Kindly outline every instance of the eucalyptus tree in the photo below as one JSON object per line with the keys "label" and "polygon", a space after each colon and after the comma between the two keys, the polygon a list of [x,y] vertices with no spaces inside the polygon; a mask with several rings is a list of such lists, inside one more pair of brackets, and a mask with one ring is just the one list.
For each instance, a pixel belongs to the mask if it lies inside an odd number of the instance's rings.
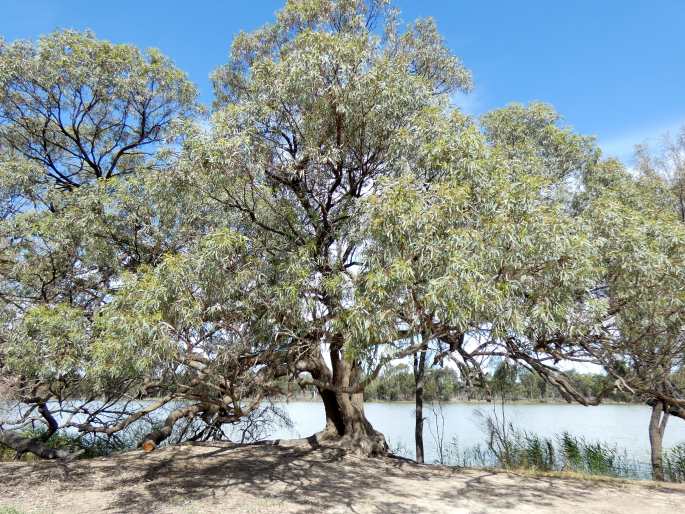
{"label": "eucalyptus tree", "polygon": [[[255,411],[278,390],[284,378],[319,389],[327,424],[313,439],[371,455],[387,451],[385,441],[364,416],[363,390],[391,360],[417,355],[417,369],[451,359],[467,381],[483,379],[483,366],[493,357],[515,361],[557,386],[565,397],[588,405],[602,397],[586,398],[559,368],[559,360],[601,362],[618,382],[638,384],[614,363],[627,358],[626,342],[645,312],[659,312],[648,325],[656,341],[672,341],[679,321],[668,314],[668,306],[679,307],[679,234],[661,214],[642,226],[636,211],[641,188],[601,159],[593,142],[563,126],[554,110],[542,104],[508,106],[475,122],[451,105],[452,94],[471,88],[470,74],[447,48],[431,19],[404,25],[386,0],[289,0],[270,25],[235,37],[227,63],[213,74],[216,99],[209,124],[193,123],[195,92],[183,74],[157,52],[99,41],[90,33],[61,32],[42,38],[37,46],[23,42],[0,45],[0,190],[2,197],[0,281],[0,360],[4,394],[22,404],[18,419],[3,424],[0,441],[45,456],[54,456],[38,438],[27,440],[16,431],[39,421],[47,427],[43,440],[60,429],[73,428],[83,433],[112,436],[162,408],[168,414],[162,427],[142,437],[149,450],[170,436],[180,422],[196,437],[224,437],[223,425]],[[671,410],[680,405],[664,388],[651,394]],[[630,290],[631,274],[637,274],[641,291]]]}
{"label": "eucalyptus tree", "polygon": [[[611,384],[648,403],[652,409],[649,431],[653,472],[656,479],[663,479],[662,461],[662,442],[669,415],[683,417],[683,389],[673,375],[684,366],[685,352],[683,293],[683,231],[681,206],[683,155],[682,136],[674,141],[666,138],[663,157],[651,159],[645,147],[638,149],[638,175],[630,174],[619,162],[608,160],[580,168],[570,191],[564,194],[571,199],[572,212],[586,228],[592,240],[596,285],[588,289],[579,305],[581,318],[587,324],[587,330],[568,334],[556,342],[556,354],[561,358],[580,358],[602,366],[607,374],[607,385]],[[591,315],[586,310],[590,303],[605,302],[605,307]]]}
{"label": "eucalyptus tree", "polygon": [[648,174],[641,177],[632,176],[617,162],[608,163],[604,169],[586,178],[586,203],[584,216],[592,220],[592,234],[597,243],[603,277],[596,288],[597,295],[605,298],[608,308],[599,332],[582,342],[584,349],[603,367],[622,389],[647,402],[652,408],[649,431],[654,479],[663,480],[662,455],[662,440],[670,414],[685,419],[685,393],[675,374],[685,366],[685,270],[683,259],[685,252],[685,229],[678,209],[664,208],[665,203],[673,205],[670,189],[659,176]]}
{"label": "eucalyptus tree", "polygon": [[153,49],[144,54],[131,45],[116,45],[96,39],[90,32],[61,31],[41,38],[37,45],[25,40],[0,44],[2,71],[0,78],[0,105],[1,139],[4,146],[39,167],[46,179],[64,189],[71,189],[98,179],[126,175],[145,168],[153,168],[159,165],[158,145],[169,135],[169,128],[179,115],[189,114],[195,97],[195,90],[183,73],[158,51]]}
{"label": "eucalyptus tree", "polygon": [[[8,195],[5,205],[14,209],[4,225],[2,366],[6,393],[28,406],[11,426],[20,430],[44,417],[47,439],[59,428],[72,427],[86,433],[113,435],[176,398],[186,402],[168,416],[163,428],[144,437],[151,448],[169,435],[178,421],[200,418],[213,430],[256,407],[278,377],[290,376],[320,388],[328,421],[321,439],[334,438],[365,453],[385,452],[386,443],[364,417],[361,392],[380,367],[363,379],[363,358],[384,340],[362,345],[354,343],[366,337],[363,322],[353,317],[354,285],[365,243],[359,232],[363,198],[373,193],[380,177],[398,176],[409,167],[430,176],[413,154],[432,139],[434,125],[442,118],[452,92],[470,87],[470,74],[446,48],[432,21],[419,21],[402,30],[396,14],[384,1],[323,1],[289,1],[271,26],[235,38],[229,63],[214,74],[217,100],[210,131],[187,125],[180,160],[163,144],[176,119],[190,113],[194,91],[182,74],[154,51],[145,57],[133,48],[99,42],[91,34],[59,33],[42,39],[37,47],[21,42],[3,46],[3,184]],[[3,431],[5,442],[51,457],[36,438],[16,445],[16,432]],[[48,402],[56,399],[66,422],[55,420]],[[144,406],[131,400],[152,393],[160,399]],[[61,401],[86,393],[86,400],[75,407]],[[169,201],[176,193],[180,206]]]}
{"label": "eucalyptus tree", "polygon": [[[677,239],[682,228],[673,226],[674,221],[668,214],[674,212],[681,223],[685,223],[685,127],[681,127],[674,137],[669,134],[662,135],[661,148],[656,152],[646,144],[637,145],[635,155],[640,179],[637,185],[643,197],[637,201],[649,203],[649,211],[667,225],[660,228]],[[668,311],[670,328],[665,334],[660,334],[661,343],[656,345],[662,358],[649,360],[649,367],[642,358],[638,374],[642,376],[639,389],[643,391],[650,382],[659,392],[663,392],[665,387],[678,401],[666,401],[657,394],[647,398],[647,402],[652,406],[652,418],[650,424],[650,441],[652,441],[652,458],[659,475],[663,474],[661,462],[661,443],[669,414],[685,419],[685,404],[681,403],[685,396],[682,381],[677,380],[677,375],[685,370],[685,332],[683,332],[682,319],[679,312]],[[682,250],[676,243],[675,248],[664,249],[664,259],[668,266],[683,267],[678,255]],[[682,282],[669,278],[667,289],[656,294],[669,295],[683,287]],[[647,314],[654,311],[647,305]],[[648,369],[651,376],[646,378]],[[664,342],[664,336],[669,339]]]}
{"label": "eucalyptus tree", "polygon": [[[590,140],[558,125],[558,115],[544,105],[516,106],[489,115],[480,127],[449,104],[452,91],[470,87],[470,75],[445,46],[431,21],[419,21],[403,30],[386,2],[289,1],[273,24],[235,39],[229,62],[214,74],[217,99],[210,134],[198,133],[187,141],[188,159],[195,163],[187,180],[227,219],[221,234],[238,234],[250,263],[238,266],[254,275],[242,282],[243,271],[226,275],[229,283],[238,278],[245,293],[235,296],[212,285],[221,275],[197,276],[198,291],[212,290],[220,295],[199,308],[182,289],[165,300],[186,307],[179,316],[165,314],[165,302],[150,301],[135,310],[174,327],[179,319],[190,326],[221,326],[219,333],[236,333],[247,344],[232,360],[251,362],[261,388],[279,374],[318,388],[326,410],[326,425],[315,440],[340,444],[368,454],[385,452],[385,440],[366,419],[363,409],[363,389],[389,361],[427,351],[429,344],[436,345],[435,362],[454,354],[462,371],[480,371],[483,358],[495,356],[516,359],[547,378],[570,398],[589,403],[553,363],[559,360],[556,346],[566,335],[589,332],[589,323],[605,306],[591,297],[580,316],[577,303],[599,280],[585,219],[573,215],[569,199],[574,177],[597,164],[598,152]],[[202,255],[228,259],[235,247],[216,248],[208,238]],[[143,300],[155,296],[143,277],[132,285],[133,296]],[[155,284],[164,266],[153,272]],[[183,260],[197,258],[192,251]]]}
{"label": "eucalyptus tree", "polygon": [[[0,363],[3,398],[19,402],[18,412],[10,410],[2,421],[0,440],[21,452],[32,451],[46,457],[57,455],[41,444],[67,423],[65,415],[84,415],[90,421],[123,410],[108,400],[152,386],[148,376],[97,374],[94,343],[98,311],[116,294],[123,272],[157,264],[162,255],[183,246],[194,220],[182,198],[176,206],[170,181],[159,179],[174,163],[175,124],[195,113],[195,88],[181,71],[155,49],[144,53],[129,45],[111,44],[87,32],[61,31],[40,38],[37,43],[22,41],[0,43],[0,186],[2,210],[0,253]],[[17,431],[39,424],[46,428],[39,438],[25,439]],[[86,398],[81,408],[61,402],[76,398]],[[84,406],[97,395],[100,407]]]}
{"label": "eucalyptus tree", "polygon": [[317,439],[335,441],[367,454],[386,451],[384,437],[375,431],[364,415],[362,391],[382,364],[378,364],[365,376],[364,364],[377,347],[393,342],[381,334],[370,340],[365,322],[354,314],[356,281],[364,266],[364,198],[374,195],[383,178],[398,177],[409,170],[428,177],[432,172],[417,154],[419,149],[430,145],[454,91],[470,88],[470,74],[446,47],[432,20],[420,20],[403,28],[386,0],[290,1],[276,16],[276,21],[254,32],[239,34],[233,43],[228,63],[214,73],[216,99],[211,134],[189,142],[189,153],[197,160],[190,182],[231,219],[226,226],[244,237],[250,253],[257,256],[254,291],[243,300],[251,313],[243,327],[257,344],[268,343],[274,351],[255,348],[254,364],[261,369],[271,369],[318,388],[325,407],[326,426]]}
{"label": "eucalyptus tree", "polygon": [[663,183],[660,188],[661,192],[659,200],[659,204],[676,211],[680,220],[685,223],[685,125],[679,131],[674,138],[669,134],[665,134],[662,138],[661,148],[656,151],[647,144],[637,145],[635,154],[638,171],[642,176],[661,179]]}

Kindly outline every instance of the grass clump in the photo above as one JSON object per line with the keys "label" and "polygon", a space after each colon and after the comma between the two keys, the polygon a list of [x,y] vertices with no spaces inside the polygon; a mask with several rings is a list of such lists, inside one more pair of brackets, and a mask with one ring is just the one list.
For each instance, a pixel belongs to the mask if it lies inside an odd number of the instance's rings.
{"label": "grass clump", "polygon": [[21,511],[13,507],[10,507],[0,506],[0,514],[25,514]]}
{"label": "grass clump", "polygon": [[[567,432],[551,437],[546,437],[519,429],[512,424],[491,416],[485,418],[484,423],[487,439],[487,446],[494,466],[509,469],[524,469],[544,472],[555,471],[565,471],[589,475],[629,478],[645,478],[645,474],[637,461],[630,459],[625,451],[621,452],[616,446],[600,441],[590,441]],[[671,461],[676,475],[681,464],[685,467],[685,444],[679,453],[674,453]]]}
{"label": "grass clump", "polygon": [[685,442],[674,447],[664,455],[664,464],[665,478],[670,481],[675,482],[685,482]]}

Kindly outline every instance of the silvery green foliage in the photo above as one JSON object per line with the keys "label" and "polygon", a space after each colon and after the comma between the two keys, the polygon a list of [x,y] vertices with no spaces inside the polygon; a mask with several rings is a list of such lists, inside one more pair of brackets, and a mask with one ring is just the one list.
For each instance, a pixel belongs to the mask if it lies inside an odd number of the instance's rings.
{"label": "silvery green foliage", "polygon": [[658,151],[646,144],[637,145],[635,154],[637,171],[645,178],[657,179],[659,183],[659,201],[662,206],[677,212],[681,221],[685,223],[685,127],[681,127],[677,135],[665,134],[662,138]]}
{"label": "silvery green foliage", "polygon": [[154,49],[145,54],[130,45],[117,45],[96,39],[94,34],[62,31],[41,38],[37,44],[24,41],[0,44],[0,316],[0,362],[3,397],[36,406],[46,401],[96,396],[105,400],[140,390],[148,375],[162,352],[150,347],[142,353],[136,373],[113,374],[100,355],[105,332],[100,310],[112,301],[121,285],[123,273],[157,265],[163,255],[184,249],[206,219],[200,222],[201,209],[190,210],[191,195],[184,195],[183,174],[179,168],[175,143],[185,117],[195,112],[195,89],[171,62]]}
{"label": "silvery green foliage", "polygon": [[400,179],[386,180],[380,194],[369,199],[369,253],[367,273],[361,277],[362,288],[356,317],[359,337],[377,330],[389,337],[399,338],[398,328],[421,334],[425,340],[451,342],[450,350],[459,350],[460,364],[476,363],[471,356],[499,355],[529,364],[557,359],[547,343],[565,338],[572,339],[590,333],[606,312],[606,302],[588,295],[601,277],[588,220],[572,214],[564,191],[570,179],[579,180],[582,171],[595,166],[598,154],[591,141],[557,125],[558,117],[549,107],[537,104],[526,107],[515,105],[484,116],[481,131],[475,123],[440,134],[427,144],[427,150],[441,158],[433,165],[442,171],[430,184],[409,172]]}
{"label": "silvery green foliage", "polygon": [[3,146],[39,166],[47,176],[62,187],[71,188],[96,179],[128,174],[145,167],[155,166],[158,157],[157,146],[171,136],[172,122],[180,116],[191,114],[196,92],[183,73],[157,50],[149,50],[146,55],[131,45],[117,45],[97,39],[89,32],[61,31],[42,37],[37,44],[27,41],[0,44],[0,140]]}
{"label": "silvery green foliage", "polygon": [[671,192],[662,178],[649,174],[638,177],[629,174],[617,162],[608,162],[601,173],[596,173],[586,181],[589,201],[584,217],[592,220],[592,236],[598,249],[603,277],[599,291],[609,302],[609,315],[604,323],[602,336],[591,341],[585,346],[625,388],[646,399],[660,399],[672,408],[672,413],[684,417],[685,393],[674,375],[685,366],[685,339],[682,334],[685,323],[685,270],[683,259],[685,252],[685,229],[677,209],[664,209],[665,202],[670,203]]}
{"label": "silvery green foliage", "polygon": [[[286,335],[302,356],[318,355],[321,343],[334,341],[349,359],[371,357],[407,337],[407,328],[430,335],[485,330],[507,356],[553,359],[537,347],[550,339],[588,332],[607,307],[605,300],[586,297],[601,276],[586,220],[574,215],[568,197],[585,174],[597,164],[599,153],[591,139],[577,135],[559,124],[559,116],[547,105],[511,106],[485,116],[480,125],[451,106],[449,92],[470,87],[470,76],[446,50],[429,20],[402,31],[393,13],[376,7],[372,19],[367,2],[289,2],[274,24],[235,39],[229,63],[214,75],[218,98],[211,134],[188,143],[202,166],[196,167],[197,180],[205,195],[230,212],[243,213],[236,227],[265,258],[259,300],[265,306],[280,334]],[[514,349],[504,346],[505,339],[518,341]],[[436,75],[436,70],[451,70],[449,77]]]}
{"label": "silvery green foliage", "polygon": [[[213,75],[217,97],[209,131],[196,130],[184,141],[189,183],[195,190],[194,196],[224,215],[224,221],[179,260],[170,257],[144,277],[132,283],[131,298],[149,302],[148,307],[127,308],[169,328],[185,353],[211,357],[201,364],[205,380],[221,388],[241,386],[257,397],[269,393],[274,378],[287,377],[303,381],[314,380],[319,388],[343,388],[355,395],[363,389],[360,358],[373,353],[373,345],[359,347],[346,319],[353,314],[358,277],[363,268],[367,243],[364,199],[378,193],[382,181],[413,171],[428,180],[440,171],[427,147],[439,126],[447,131],[468,121],[460,114],[449,115],[451,93],[470,88],[470,75],[445,46],[431,20],[402,28],[385,2],[341,1],[290,1],[278,15],[275,23],[236,38],[227,64]],[[362,429],[355,441],[373,440],[369,447],[383,447],[349,394],[334,396],[345,430]],[[235,246],[221,246],[224,240],[242,240],[242,255],[229,271],[221,263],[233,261]],[[181,274],[164,274],[166,268],[180,266]],[[159,291],[174,291],[160,301]],[[127,310],[125,301],[111,304]]]}
{"label": "silvery green foliage", "polygon": [[320,337],[349,337],[338,332],[353,297],[357,261],[363,258],[364,244],[359,225],[365,222],[362,198],[374,194],[384,177],[397,177],[409,172],[430,177],[436,170],[425,148],[436,135],[436,128],[453,126],[445,117],[451,92],[470,88],[470,75],[445,46],[431,21],[421,21],[401,31],[395,16],[383,2],[334,1],[290,2],[277,16],[277,21],[255,32],[238,36],[232,47],[229,63],[213,75],[218,96],[211,134],[188,141],[198,163],[193,178],[205,196],[227,211],[242,214],[235,227],[249,239],[253,251],[264,254],[264,301],[283,332],[304,340],[318,352]]}

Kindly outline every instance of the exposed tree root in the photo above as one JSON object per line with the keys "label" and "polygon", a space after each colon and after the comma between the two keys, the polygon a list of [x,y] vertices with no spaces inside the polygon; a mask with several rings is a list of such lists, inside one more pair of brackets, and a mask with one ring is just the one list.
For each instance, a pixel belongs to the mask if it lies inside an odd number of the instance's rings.
{"label": "exposed tree root", "polygon": [[312,435],[306,438],[296,439],[274,440],[274,444],[287,447],[307,447],[340,449],[348,453],[368,457],[380,457],[389,455],[389,448],[384,437],[380,432],[374,431],[370,434],[362,433],[357,433],[341,436],[332,430],[323,430]]}

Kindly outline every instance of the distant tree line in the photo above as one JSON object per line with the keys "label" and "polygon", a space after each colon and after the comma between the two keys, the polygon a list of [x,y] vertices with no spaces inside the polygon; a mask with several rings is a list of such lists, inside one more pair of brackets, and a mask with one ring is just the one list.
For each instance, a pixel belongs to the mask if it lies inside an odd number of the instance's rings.
{"label": "distant tree line", "polygon": [[[448,368],[432,368],[426,371],[424,382],[424,400],[429,402],[464,401],[502,399],[509,401],[538,401],[559,402],[565,400],[556,388],[552,387],[536,374],[524,368],[500,364],[494,371],[485,375],[485,387],[473,388],[463,381],[456,370]],[[365,400],[378,401],[413,401],[415,397],[415,387],[413,373],[409,366],[401,364],[389,369],[368,386],[365,391]],[[568,376],[574,387],[587,396],[596,396],[607,386],[607,376],[600,374],[569,371]],[[613,390],[605,397],[607,401],[621,402],[637,402],[636,398],[620,390]]]}

